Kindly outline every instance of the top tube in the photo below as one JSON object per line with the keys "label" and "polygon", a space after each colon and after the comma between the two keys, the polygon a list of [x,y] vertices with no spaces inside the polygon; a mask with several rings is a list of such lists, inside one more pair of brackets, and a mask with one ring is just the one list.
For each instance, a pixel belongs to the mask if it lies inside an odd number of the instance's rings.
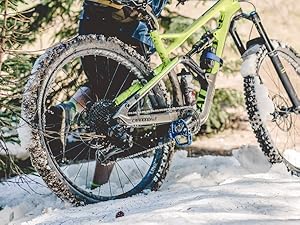
{"label": "top tube", "polygon": [[[164,62],[164,58],[168,58],[169,54],[179,47],[192,35],[197,31],[203,27],[207,22],[216,17],[222,14],[226,20],[231,20],[235,13],[241,9],[240,4],[238,0],[220,0],[215,4],[201,16],[192,23],[187,29],[182,32],[177,33],[173,33],[159,34],[158,31],[154,31],[150,32],[150,34],[157,52],[161,57]],[[166,48],[162,47],[164,46],[162,40],[171,40],[171,44]],[[227,30],[228,32],[229,26]],[[227,36],[227,32],[226,33]]]}

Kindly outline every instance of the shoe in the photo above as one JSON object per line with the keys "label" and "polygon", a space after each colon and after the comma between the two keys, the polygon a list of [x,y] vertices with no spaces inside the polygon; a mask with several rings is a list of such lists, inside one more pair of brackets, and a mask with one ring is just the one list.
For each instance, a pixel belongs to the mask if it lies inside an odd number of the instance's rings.
{"label": "shoe", "polygon": [[71,102],[66,102],[68,103],[62,103],[58,105],[50,107],[47,111],[46,114],[46,129],[54,132],[61,133],[63,127],[65,128],[70,126],[74,117],[76,113],[76,109],[75,104]]}
{"label": "shoe", "polygon": [[45,114],[46,124],[46,132],[49,146],[53,155],[59,158],[63,159],[65,156],[64,152],[66,151],[67,139],[71,124],[74,117],[76,113],[76,109],[75,105],[71,102],[63,103],[58,105],[50,107]]}
{"label": "shoe", "polygon": [[95,182],[90,182],[90,189],[93,190],[100,187],[101,185],[102,184],[93,183]]}

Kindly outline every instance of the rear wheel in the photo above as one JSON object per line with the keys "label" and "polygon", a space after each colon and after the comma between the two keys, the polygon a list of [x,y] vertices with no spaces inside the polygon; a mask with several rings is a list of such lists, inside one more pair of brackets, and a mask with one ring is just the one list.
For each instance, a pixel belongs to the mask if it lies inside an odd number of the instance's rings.
{"label": "rear wheel", "polygon": [[[287,167],[293,174],[300,175],[300,115],[291,102],[270,59],[264,46],[262,46],[254,55],[256,58],[256,74],[245,77],[245,89],[246,103],[248,112],[252,127],[263,151],[272,163],[283,161]],[[279,57],[299,98],[300,95],[300,59],[295,51],[289,47],[274,40],[272,44],[276,47]]]}
{"label": "rear wheel", "polygon": [[[139,193],[145,189],[157,190],[165,177],[169,166],[174,146],[166,137],[168,126],[153,126],[138,128],[119,127],[116,121],[111,122],[113,113],[117,110],[113,103],[114,98],[127,89],[134,83],[149,78],[150,70],[146,62],[133,49],[114,38],[106,39],[102,36],[87,35],[77,37],[53,48],[40,57],[33,70],[33,75],[27,85],[24,100],[23,110],[29,120],[37,124],[37,129],[32,130],[32,143],[30,150],[33,164],[50,188],[62,198],[77,204],[81,201],[88,203],[127,197]],[[87,105],[80,113],[76,112],[68,126],[61,126],[59,118],[57,123],[48,124],[49,111],[52,107],[68,101],[76,91],[84,86],[88,86],[94,91]],[[135,110],[148,110],[166,106],[165,94],[158,84],[151,93],[141,100]],[[110,127],[117,127],[117,133],[122,134],[117,138],[107,134]],[[123,135],[131,137],[131,145],[127,145]],[[102,177],[101,182],[95,185],[92,180],[96,177]],[[58,124],[62,128],[58,130],[53,129]],[[88,68],[82,68],[87,65],[87,59],[90,64]]]}

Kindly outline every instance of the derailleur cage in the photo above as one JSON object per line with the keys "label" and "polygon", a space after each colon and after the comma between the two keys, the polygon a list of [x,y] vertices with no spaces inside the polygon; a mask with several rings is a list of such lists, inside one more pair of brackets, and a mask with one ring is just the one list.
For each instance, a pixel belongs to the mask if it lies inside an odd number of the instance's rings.
{"label": "derailleur cage", "polygon": [[176,146],[180,147],[184,147],[189,146],[192,142],[192,133],[188,127],[186,123],[183,119],[179,119],[179,120],[172,122],[169,131],[169,136],[170,138],[175,140]]}

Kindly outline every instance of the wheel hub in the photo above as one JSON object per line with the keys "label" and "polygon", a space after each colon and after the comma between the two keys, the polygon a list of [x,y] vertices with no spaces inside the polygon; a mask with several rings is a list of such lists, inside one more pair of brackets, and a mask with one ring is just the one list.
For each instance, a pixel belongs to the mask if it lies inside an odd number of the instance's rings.
{"label": "wheel hub", "polygon": [[291,108],[288,107],[288,103],[287,102],[283,97],[279,95],[275,95],[272,100],[273,100],[275,108],[275,112],[271,115],[273,115],[273,117],[272,121],[276,123],[276,124],[282,131],[286,132],[290,130],[292,126],[292,121],[291,112],[292,114]]}

